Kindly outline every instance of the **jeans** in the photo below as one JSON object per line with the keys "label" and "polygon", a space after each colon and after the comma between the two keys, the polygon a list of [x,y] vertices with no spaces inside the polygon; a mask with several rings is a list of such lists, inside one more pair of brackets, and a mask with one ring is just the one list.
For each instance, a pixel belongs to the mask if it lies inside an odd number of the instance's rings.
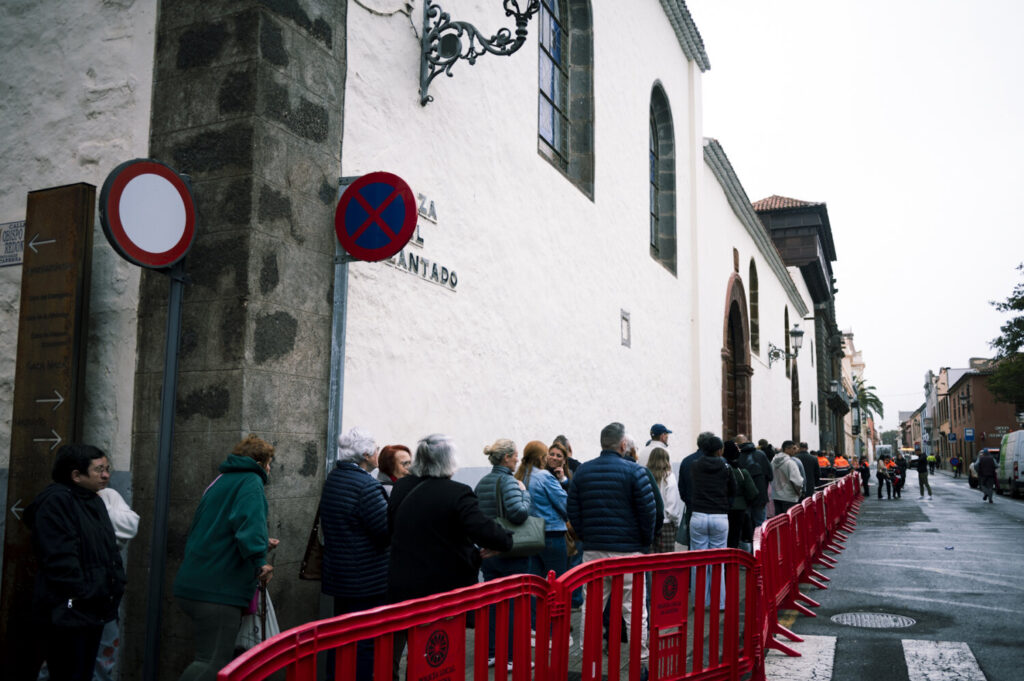
{"label": "jeans", "polygon": [[766,506],[759,507],[751,507],[750,510],[753,526],[755,530],[765,522],[766,518]]}
{"label": "jeans", "polygon": [[[546,580],[550,571],[554,571],[556,576],[563,574],[568,568],[568,560],[564,530],[562,531],[549,531],[545,533],[545,549],[530,558],[530,572]],[[536,598],[531,600],[531,627],[536,631]]]}
{"label": "jeans", "polygon": [[[571,569],[583,563],[584,546],[584,542],[577,537],[576,542],[577,553],[573,556],[569,557],[567,568]],[[583,604],[583,588],[581,587],[573,591],[572,595],[571,604],[572,608],[580,608]]]}
{"label": "jeans", "polygon": [[231,661],[234,653],[234,645],[241,625],[242,607],[193,600],[178,597],[180,608],[192,619],[195,645],[195,658],[179,677],[179,681],[214,681],[218,672]]}
{"label": "jeans", "polygon": [[[694,512],[691,517],[690,526],[690,550],[725,548],[727,543],[729,523],[727,514],[709,514],[698,512]],[[710,568],[706,582],[705,597],[706,604],[710,602],[711,577]],[[720,585],[720,603],[724,604],[725,592],[725,584],[723,579]],[[781,503],[776,499],[776,504]]]}
{"label": "jeans", "polygon": [[[503,558],[499,556],[486,559],[482,564],[482,571],[485,582],[495,579],[516,574],[527,574],[531,572],[531,558],[526,557],[518,558]],[[489,611],[488,644],[488,657],[495,657],[496,606],[490,606]],[[513,635],[513,609],[510,604],[508,615],[507,649],[510,660],[512,655]],[[564,538],[563,540],[563,554],[564,552]]]}

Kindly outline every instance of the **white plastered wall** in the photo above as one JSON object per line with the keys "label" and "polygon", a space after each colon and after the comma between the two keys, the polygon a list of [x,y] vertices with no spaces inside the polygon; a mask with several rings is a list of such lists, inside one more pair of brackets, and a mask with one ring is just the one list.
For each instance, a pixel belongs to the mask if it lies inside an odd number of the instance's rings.
{"label": "white plastered wall", "polygon": [[[558,433],[567,434],[579,459],[596,455],[601,426],[621,420],[643,445],[652,422],[663,422],[674,430],[675,459],[690,448],[697,431],[696,380],[694,333],[692,230],[695,156],[689,141],[701,138],[689,97],[699,91],[699,70],[690,67],[658,2],[644,0],[623,13],[605,3],[593,3],[596,193],[593,202],[537,153],[537,58],[536,19],[527,44],[512,57],[483,56],[474,67],[462,61],[430,86],[434,101],[422,108],[417,98],[420,14],[380,16],[350,4],[343,175],[358,175],[377,170],[393,171],[436,204],[437,225],[420,220],[424,246],[405,249],[458,272],[455,293],[383,264],[353,263],[350,277],[343,427],[366,426],[384,443],[409,444],[431,431],[450,432],[458,441],[462,468],[486,468],[482,447],[500,437],[549,442]],[[648,255],[648,126],[651,88],[658,80],[667,94],[673,115],[677,159],[678,278]],[[508,22],[486,2],[448,0],[444,8],[456,19],[473,22],[488,34]],[[621,346],[620,310],[630,313],[631,348]]]}
{"label": "white plastered wall", "polygon": [[[9,1],[0,5],[0,83],[4,95],[0,99],[0,223],[25,220],[27,192],[81,182],[100,187],[109,171],[125,160],[147,156],[152,84],[156,0],[74,0],[67,2]],[[93,251],[84,439],[108,451],[115,467],[126,471],[130,461],[139,271],[114,253],[104,238],[97,217]],[[22,267],[0,267],[0,468],[9,464],[12,403]]]}
{"label": "white plastered wall", "polygon": [[[739,277],[742,282],[748,318],[750,314],[750,262],[754,261],[758,277],[760,349],[757,353],[751,347],[751,433],[746,434],[756,441],[764,437],[776,447],[792,436],[791,381],[787,378],[784,361],[776,361],[769,367],[769,344],[785,349],[785,309],[789,310],[790,327],[801,320],[795,304],[733,209],[713,172],[705,166],[700,228],[701,240],[700,327],[703,369],[702,393],[709,398],[701,401],[703,422],[710,431],[720,431],[722,422],[722,379],[721,354],[724,344],[724,330],[729,281],[734,271],[734,248],[739,252]],[[807,351],[801,351],[797,357],[801,404],[801,437],[812,449],[818,440],[817,428],[810,428],[809,405],[816,391],[813,370]],[[805,331],[804,348],[813,343],[813,325],[801,324]],[[810,299],[801,283],[797,289],[808,308]]]}

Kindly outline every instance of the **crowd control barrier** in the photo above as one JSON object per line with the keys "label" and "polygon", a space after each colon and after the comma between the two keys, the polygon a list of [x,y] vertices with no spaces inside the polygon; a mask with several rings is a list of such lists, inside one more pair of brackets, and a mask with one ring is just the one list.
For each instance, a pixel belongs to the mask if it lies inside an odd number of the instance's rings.
{"label": "crowd control barrier", "polygon": [[[646,671],[651,681],[683,679],[764,680],[764,657],[769,647],[793,656],[800,655],[776,635],[798,642],[803,639],[779,623],[779,610],[794,610],[812,617],[818,603],[799,590],[802,583],[824,590],[829,579],[816,568],[833,568],[845,534],[853,529],[861,489],[854,475],[840,479],[756,529],[753,555],[734,548],[615,557],[588,561],[556,578],[552,572],[547,580],[531,575],[516,575],[436,595],[301,625],[286,631],[246,652],[218,673],[219,681],[260,681],[284,669],[287,681],[311,681],[317,677],[317,660],[325,651],[335,650],[335,679],[355,679],[357,642],[373,641],[375,681],[392,681],[394,653],[407,643],[407,681],[565,681],[570,673],[570,637],[574,632],[581,642],[580,681],[621,681],[623,665],[627,681],[638,681]],[[587,587],[581,631],[571,632],[571,594],[581,586]],[[495,669],[487,668],[489,609],[495,608]],[[531,623],[531,600],[536,600],[535,635]],[[467,647],[467,626],[474,629],[472,649]],[[627,641],[624,663],[620,641],[624,633]]]}

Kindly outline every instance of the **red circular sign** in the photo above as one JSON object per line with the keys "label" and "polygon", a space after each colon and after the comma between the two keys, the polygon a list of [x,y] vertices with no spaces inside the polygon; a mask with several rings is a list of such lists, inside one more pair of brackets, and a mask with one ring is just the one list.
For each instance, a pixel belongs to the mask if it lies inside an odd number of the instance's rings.
{"label": "red circular sign", "polygon": [[359,178],[345,190],[337,206],[335,217],[335,231],[340,244],[346,251],[357,259],[374,262],[386,259],[398,253],[412,237],[417,223],[417,208],[414,196],[406,182],[396,175],[386,172],[373,172]]}
{"label": "red circular sign", "polygon": [[194,239],[196,218],[194,202],[189,189],[179,175],[165,164],[149,159],[137,159],[120,164],[106,178],[100,196],[100,218],[104,233],[112,247],[124,258],[138,265],[151,268],[166,268],[179,261],[188,251]]}

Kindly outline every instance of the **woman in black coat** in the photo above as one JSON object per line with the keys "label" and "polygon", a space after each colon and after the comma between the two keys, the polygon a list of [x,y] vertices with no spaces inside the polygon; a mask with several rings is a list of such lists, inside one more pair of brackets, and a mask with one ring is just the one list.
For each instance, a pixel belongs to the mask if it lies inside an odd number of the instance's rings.
{"label": "woman in black coat", "polygon": [[436,434],[427,437],[419,442],[410,475],[397,481],[389,501],[388,518],[391,535],[391,549],[388,573],[388,594],[390,603],[444,592],[476,583],[482,559],[512,548],[512,534],[481,513],[476,495],[470,487],[450,479],[457,467],[451,440],[445,435]]}

